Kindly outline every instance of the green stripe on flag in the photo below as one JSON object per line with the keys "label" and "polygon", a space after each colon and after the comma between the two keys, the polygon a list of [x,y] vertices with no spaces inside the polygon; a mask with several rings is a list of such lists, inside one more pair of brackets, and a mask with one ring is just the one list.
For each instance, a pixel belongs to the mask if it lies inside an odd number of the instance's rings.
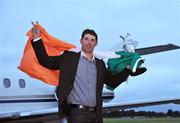
{"label": "green stripe on flag", "polygon": [[[107,62],[108,70],[110,70],[111,73],[115,75],[116,74],[117,74],[122,71],[122,70],[126,68],[127,65],[130,65],[130,70],[132,70],[136,62],[140,57],[141,59],[141,56],[139,54],[135,53],[120,51],[119,52],[115,52],[118,56],[119,54],[119,57],[110,59],[109,58]],[[142,65],[143,61],[142,59],[141,61],[139,61],[137,66],[138,68]],[[114,90],[114,89],[108,86],[106,88],[110,90]]]}

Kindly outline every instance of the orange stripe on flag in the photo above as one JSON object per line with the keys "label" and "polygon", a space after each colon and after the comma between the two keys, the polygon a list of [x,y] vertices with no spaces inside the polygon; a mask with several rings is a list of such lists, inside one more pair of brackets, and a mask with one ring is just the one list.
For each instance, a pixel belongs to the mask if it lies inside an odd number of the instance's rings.
{"label": "orange stripe on flag", "polygon": [[[46,83],[52,85],[57,86],[59,82],[59,70],[50,70],[40,65],[37,59],[31,43],[31,40],[33,40],[31,31],[30,29],[27,33],[28,39],[27,43],[25,47],[23,55],[21,61],[20,65],[18,68],[22,71],[29,75],[30,77],[35,78],[41,80]],[[38,28],[39,29],[41,33],[41,37],[44,45],[46,49],[46,51],[49,56],[53,56],[60,55],[63,51],[68,50],[72,48],[75,48],[75,45],[65,42],[54,37],[47,33],[46,31],[41,25],[37,24],[36,23],[36,28]]]}

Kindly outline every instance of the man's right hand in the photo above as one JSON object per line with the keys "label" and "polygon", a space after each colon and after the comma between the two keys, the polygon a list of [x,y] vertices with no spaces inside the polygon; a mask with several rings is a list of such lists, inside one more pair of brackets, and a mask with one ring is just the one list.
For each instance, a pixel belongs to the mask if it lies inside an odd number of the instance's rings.
{"label": "man's right hand", "polygon": [[[41,34],[40,36],[40,30],[37,28],[36,27],[34,22],[33,21],[31,22],[33,26],[31,32],[32,30],[32,35],[34,40],[40,38]],[[38,24],[37,20],[36,23],[37,24]]]}

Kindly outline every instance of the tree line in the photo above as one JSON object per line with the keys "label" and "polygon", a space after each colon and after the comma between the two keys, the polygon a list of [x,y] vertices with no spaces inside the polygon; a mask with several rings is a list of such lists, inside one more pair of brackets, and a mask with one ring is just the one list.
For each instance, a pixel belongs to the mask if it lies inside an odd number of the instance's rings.
{"label": "tree line", "polygon": [[170,109],[166,112],[162,112],[148,111],[142,111],[128,110],[112,111],[107,111],[103,112],[103,117],[109,117],[113,118],[120,117],[143,117],[147,118],[156,117],[180,117],[180,111],[174,111]]}

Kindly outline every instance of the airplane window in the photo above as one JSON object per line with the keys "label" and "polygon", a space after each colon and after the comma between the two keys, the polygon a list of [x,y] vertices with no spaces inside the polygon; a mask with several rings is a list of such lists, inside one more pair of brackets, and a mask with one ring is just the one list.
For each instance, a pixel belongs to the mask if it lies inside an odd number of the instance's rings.
{"label": "airplane window", "polygon": [[20,88],[25,88],[25,84],[26,86],[25,81],[24,79],[23,79],[19,79],[19,84]]}
{"label": "airplane window", "polygon": [[5,88],[9,88],[11,85],[10,79],[8,78],[4,78],[3,83],[3,84]]}

